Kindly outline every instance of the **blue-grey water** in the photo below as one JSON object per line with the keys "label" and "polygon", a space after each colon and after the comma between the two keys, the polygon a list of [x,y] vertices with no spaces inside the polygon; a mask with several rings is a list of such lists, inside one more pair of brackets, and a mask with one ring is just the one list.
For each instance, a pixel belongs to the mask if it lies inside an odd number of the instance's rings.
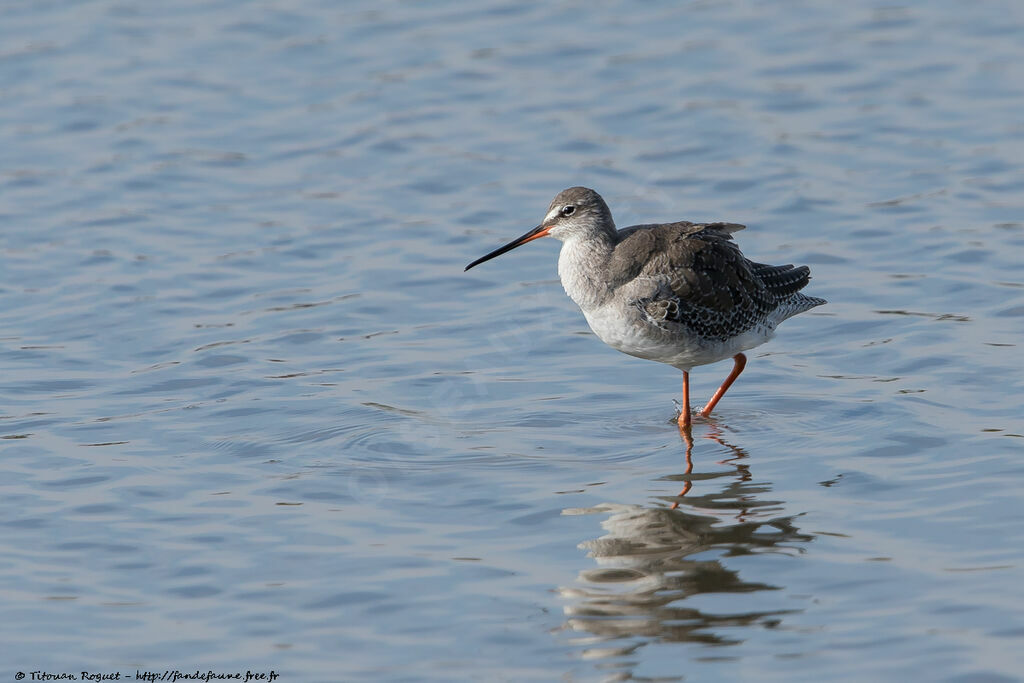
{"label": "blue-grey water", "polygon": [[[0,17],[0,679],[22,672],[265,671],[292,681],[831,680],[1010,681],[1024,672],[1024,273],[1024,4],[1013,0],[885,2],[330,3],[316,0],[134,3],[101,1],[3,3]],[[725,219],[750,226],[736,238],[751,259],[811,266],[809,293],[831,302],[782,324],[776,339],[750,353],[748,368],[710,419],[694,424],[691,473],[674,419],[682,375],[673,368],[624,356],[599,343],[556,279],[557,242],[543,239],[464,274],[463,265],[536,225],[556,191],[580,183],[603,193],[619,223]],[[729,371],[728,361],[691,373],[698,407]]]}

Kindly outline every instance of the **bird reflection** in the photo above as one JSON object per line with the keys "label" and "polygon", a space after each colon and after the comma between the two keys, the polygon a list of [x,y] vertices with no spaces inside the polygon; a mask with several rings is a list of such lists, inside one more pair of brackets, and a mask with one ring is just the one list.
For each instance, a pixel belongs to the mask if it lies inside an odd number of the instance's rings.
{"label": "bird reflection", "polygon": [[[679,509],[679,499],[672,508],[604,503],[588,509],[565,510],[563,514],[602,514],[608,516],[600,523],[606,534],[580,544],[597,566],[580,571],[577,585],[560,590],[570,603],[565,607],[566,629],[590,634],[581,640],[586,646],[585,658],[621,657],[652,641],[689,642],[711,645],[731,645],[744,641],[736,627],[774,627],[795,609],[735,609],[736,601],[722,601],[722,609],[710,611],[688,604],[688,599],[704,594],[745,593],[780,590],[784,587],[742,578],[737,569],[730,568],[728,558],[759,553],[796,553],[815,537],[797,530],[791,517],[770,517],[772,511],[781,507],[781,502],[763,499],[770,486],[753,483],[745,452],[724,442],[720,430],[713,428],[708,437],[730,450],[732,455],[718,463],[731,465],[731,471],[704,476],[693,474],[693,439],[689,430],[682,430],[686,451],[685,487],[680,496],[691,493],[694,479],[728,477],[730,483],[714,492],[684,499],[686,509]],[[763,607],[765,599],[749,602]]]}
{"label": "bird reflection", "polygon": [[[736,478],[739,483],[750,482],[752,477],[748,465],[744,462],[748,457],[747,452],[743,449],[728,443],[724,439],[722,430],[715,421],[708,420],[708,430],[704,437],[715,442],[731,451],[731,455],[725,459],[719,460],[717,464],[730,464],[735,468]],[[669,509],[675,510],[679,507],[680,499],[687,495],[692,488],[693,484],[692,474],[693,466],[692,452],[694,447],[691,425],[677,427],[685,445],[685,458],[686,468],[680,477],[685,481],[684,487]],[[755,501],[749,494],[742,494],[739,499]],[[741,518],[748,512],[744,509],[737,514]]]}

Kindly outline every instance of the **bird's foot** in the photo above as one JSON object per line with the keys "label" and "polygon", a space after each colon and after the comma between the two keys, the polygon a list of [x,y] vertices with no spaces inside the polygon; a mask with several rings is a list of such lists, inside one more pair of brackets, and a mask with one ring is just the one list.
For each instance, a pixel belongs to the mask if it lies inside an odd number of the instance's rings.
{"label": "bird's foot", "polygon": [[692,424],[692,416],[690,411],[682,406],[680,402],[674,399],[672,400],[679,413],[675,421],[680,428],[689,428]]}

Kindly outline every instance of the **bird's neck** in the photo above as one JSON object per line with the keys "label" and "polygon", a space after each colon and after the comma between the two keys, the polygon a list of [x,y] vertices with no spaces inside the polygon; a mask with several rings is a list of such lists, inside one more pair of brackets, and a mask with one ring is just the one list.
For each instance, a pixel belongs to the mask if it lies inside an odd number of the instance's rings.
{"label": "bird's neck", "polygon": [[559,256],[558,271],[563,287],[570,298],[585,312],[599,307],[605,303],[612,294],[610,280],[607,276],[607,268],[614,247],[611,237],[603,235],[589,238],[570,238],[563,243]]}

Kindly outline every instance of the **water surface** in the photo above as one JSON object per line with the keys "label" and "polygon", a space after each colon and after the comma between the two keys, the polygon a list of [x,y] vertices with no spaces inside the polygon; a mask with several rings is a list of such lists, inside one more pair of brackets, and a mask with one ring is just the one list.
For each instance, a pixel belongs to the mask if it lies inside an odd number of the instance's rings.
{"label": "water surface", "polygon": [[[0,660],[8,677],[19,671],[276,670],[283,681],[449,680],[1016,680],[1024,662],[1022,394],[1024,207],[1024,10],[1015,2],[826,3],[465,4],[170,3],[13,3],[0,10],[0,246]],[[621,355],[598,342],[556,280],[556,242],[542,240],[464,274],[463,265],[535,225],[556,191],[580,183],[602,192],[620,224],[682,219],[745,222],[738,243],[756,261],[811,265],[810,293],[832,303],[785,322],[774,342],[758,348],[712,420],[695,424],[691,454],[673,422],[682,377],[674,369]],[[729,370],[726,362],[692,372],[695,403],[710,394]]]}

